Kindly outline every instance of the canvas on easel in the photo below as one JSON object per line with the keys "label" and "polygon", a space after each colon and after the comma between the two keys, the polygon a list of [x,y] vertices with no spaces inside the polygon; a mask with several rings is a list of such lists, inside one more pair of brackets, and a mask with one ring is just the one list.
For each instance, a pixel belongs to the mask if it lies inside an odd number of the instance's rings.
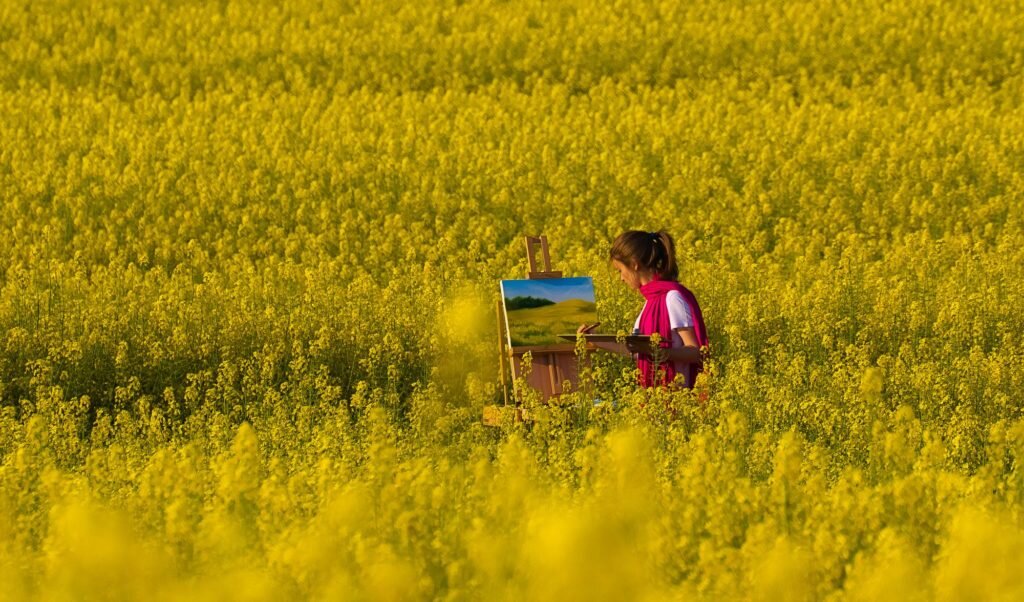
{"label": "canvas on easel", "polygon": [[512,379],[518,378],[523,372],[522,355],[529,351],[534,361],[526,382],[539,391],[545,400],[561,393],[564,381],[575,383],[578,378],[574,345],[559,337],[560,333],[575,331],[580,324],[596,322],[596,308],[592,278],[586,277],[522,280],[502,280],[501,285],[508,348],[512,357]]}
{"label": "canvas on easel", "polygon": [[501,288],[508,342],[510,348],[564,344],[564,340],[559,337],[560,333],[574,332],[580,324],[597,322],[597,316],[593,280],[589,277],[543,279],[501,280]]}
{"label": "canvas on easel", "polygon": [[[560,336],[567,332],[574,332],[580,324],[596,322],[596,306],[592,279],[588,277],[563,278],[562,273],[551,269],[546,237],[526,237],[527,256],[529,264],[528,278],[523,280],[502,280],[500,286],[502,294],[496,308],[499,330],[499,353],[501,365],[501,379],[507,408],[510,404],[508,383],[525,375],[523,356],[529,351],[532,360],[526,384],[539,392],[544,401],[563,393],[563,383],[568,382],[574,386],[578,380],[577,359],[575,352],[575,344]],[[496,406],[487,406],[484,413],[484,423],[497,424],[500,411]],[[535,253],[538,246],[543,254],[544,270],[537,270]],[[515,416],[519,419],[522,414],[517,407]],[[513,403],[518,396],[516,391],[512,391]]]}

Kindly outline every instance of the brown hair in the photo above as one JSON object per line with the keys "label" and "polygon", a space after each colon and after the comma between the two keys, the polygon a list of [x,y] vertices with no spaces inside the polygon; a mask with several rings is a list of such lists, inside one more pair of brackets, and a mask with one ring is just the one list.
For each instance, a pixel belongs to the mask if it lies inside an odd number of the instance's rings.
{"label": "brown hair", "polygon": [[658,275],[665,280],[678,280],[678,266],[675,255],[675,247],[673,238],[665,231],[650,232],[637,230],[631,230],[622,233],[613,241],[610,251],[610,259],[617,260],[630,267],[637,266],[642,270],[648,270]]}

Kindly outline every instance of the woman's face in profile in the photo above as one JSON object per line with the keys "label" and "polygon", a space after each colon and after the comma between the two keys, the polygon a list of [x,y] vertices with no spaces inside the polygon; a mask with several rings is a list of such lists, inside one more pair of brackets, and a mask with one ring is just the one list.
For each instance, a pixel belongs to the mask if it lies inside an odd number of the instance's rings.
{"label": "woman's face in profile", "polygon": [[641,285],[640,277],[637,271],[626,265],[617,259],[613,259],[611,263],[615,269],[617,269],[620,275],[620,280],[635,290],[639,290]]}

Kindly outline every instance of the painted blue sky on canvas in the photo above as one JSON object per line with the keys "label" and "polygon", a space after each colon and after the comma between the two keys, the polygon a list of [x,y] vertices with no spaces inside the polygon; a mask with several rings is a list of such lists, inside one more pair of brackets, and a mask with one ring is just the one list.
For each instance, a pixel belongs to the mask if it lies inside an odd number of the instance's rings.
{"label": "painted blue sky on canvas", "polygon": [[548,299],[556,303],[570,299],[581,299],[593,302],[595,297],[592,277],[575,277],[573,278],[566,278],[535,280],[501,280],[503,297],[507,299],[519,296],[529,296]]}

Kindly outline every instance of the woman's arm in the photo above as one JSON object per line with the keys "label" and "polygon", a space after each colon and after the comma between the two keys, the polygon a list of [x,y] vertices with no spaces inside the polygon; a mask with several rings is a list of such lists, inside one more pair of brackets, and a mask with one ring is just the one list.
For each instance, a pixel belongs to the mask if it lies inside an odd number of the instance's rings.
{"label": "woman's arm", "polygon": [[[701,353],[693,329],[689,327],[677,329],[683,342],[683,347],[664,348],[660,350],[664,355],[664,360],[676,360],[691,363],[701,362]],[[637,343],[629,345],[621,343],[601,342],[588,343],[591,346],[609,352],[628,356],[637,353],[644,353],[649,352],[645,344]]]}
{"label": "woman's arm", "polygon": [[699,346],[693,327],[686,327],[676,329],[682,339],[683,347],[674,347],[662,349],[666,359],[669,360],[681,361],[687,363],[698,363],[702,359]]}
{"label": "woman's arm", "polygon": [[[698,343],[692,327],[676,328],[683,342],[683,347],[664,348],[660,351],[665,354],[665,360],[677,360],[692,363],[700,362],[702,358]],[[635,349],[626,344],[615,342],[591,342],[589,346],[613,353],[628,356],[638,352],[647,352],[645,348],[639,344],[633,344]],[[578,332],[584,331],[582,325]]]}

